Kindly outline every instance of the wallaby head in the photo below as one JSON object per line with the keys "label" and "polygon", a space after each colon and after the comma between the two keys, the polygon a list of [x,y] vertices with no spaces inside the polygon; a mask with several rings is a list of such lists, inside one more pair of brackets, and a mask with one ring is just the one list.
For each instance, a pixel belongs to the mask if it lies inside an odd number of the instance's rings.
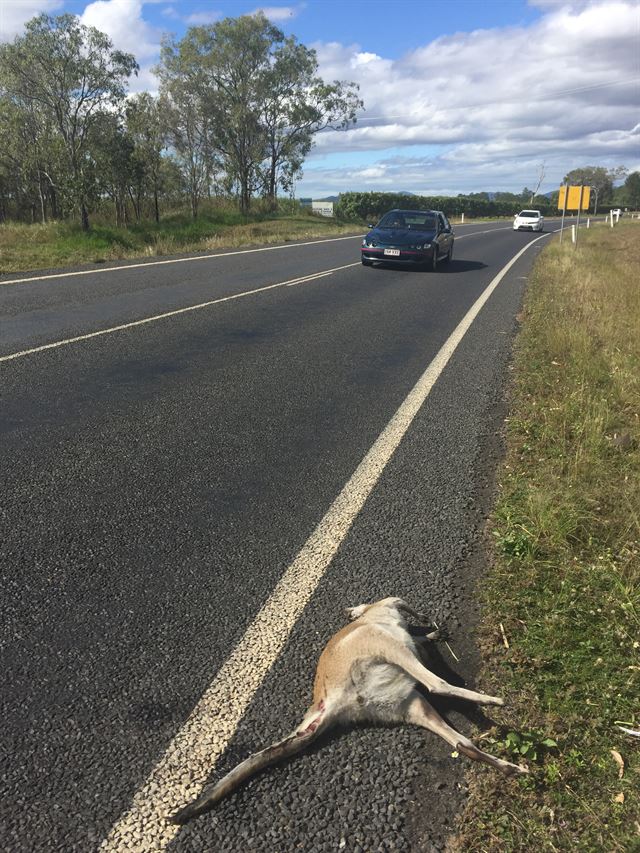
{"label": "wallaby head", "polygon": [[[245,759],[217,783],[206,788],[198,799],[170,818],[172,822],[181,824],[206,811],[262,769],[306,748],[320,735],[336,724],[364,722],[408,723],[433,731],[463,754],[474,760],[482,761],[498,769],[506,775],[529,772],[524,768],[498,758],[480,750],[466,737],[449,726],[416,687],[420,685],[429,693],[463,699],[483,705],[503,705],[502,699],[449,684],[424,666],[419,657],[409,629],[409,619],[423,626],[429,623],[428,618],[414,610],[402,598],[390,597],[377,602],[348,608],[347,613],[352,622],[336,633],[327,643],[318,661],[311,705],[297,728],[282,740]],[[439,639],[438,632],[422,632],[426,641]]]}

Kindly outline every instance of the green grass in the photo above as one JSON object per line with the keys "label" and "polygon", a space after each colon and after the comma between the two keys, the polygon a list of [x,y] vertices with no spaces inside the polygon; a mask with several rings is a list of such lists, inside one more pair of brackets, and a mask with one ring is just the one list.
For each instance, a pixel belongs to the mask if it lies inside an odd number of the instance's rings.
{"label": "green grass", "polygon": [[[471,769],[471,795],[451,850],[463,851],[640,851],[640,740],[623,733],[618,725],[640,730],[640,279],[640,229],[637,223],[622,223],[614,229],[597,228],[583,234],[577,250],[568,241],[546,248],[533,272],[516,347],[510,417],[507,428],[507,451],[491,526],[494,562],[482,594],[484,614],[481,641],[484,658],[483,688],[506,696],[506,709],[495,714],[496,726],[484,736],[495,753],[524,756],[532,772],[524,781],[505,782],[481,767]],[[624,761],[622,776],[612,750]]]}
{"label": "green grass", "polygon": [[254,215],[248,219],[229,209],[211,207],[194,220],[187,215],[179,214],[163,218],[160,223],[145,222],[121,228],[94,223],[88,233],[83,233],[78,225],[59,222],[29,225],[18,223],[0,223],[0,274],[111,261],[120,259],[203,251],[339,235],[359,232],[359,223],[344,223],[332,219],[306,214],[279,216]]}

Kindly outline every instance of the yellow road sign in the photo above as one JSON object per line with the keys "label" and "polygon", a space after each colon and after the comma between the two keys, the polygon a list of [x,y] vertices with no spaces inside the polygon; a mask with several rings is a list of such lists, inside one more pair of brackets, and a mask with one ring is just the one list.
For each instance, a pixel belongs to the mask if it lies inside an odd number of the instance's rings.
{"label": "yellow road sign", "polygon": [[[588,210],[590,201],[590,186],[563,186],[560,187],[558,202],[558,210],[565,210],[574,211],[581,210]],[[568,191],[567,201],[565,209],[565,195]]]}

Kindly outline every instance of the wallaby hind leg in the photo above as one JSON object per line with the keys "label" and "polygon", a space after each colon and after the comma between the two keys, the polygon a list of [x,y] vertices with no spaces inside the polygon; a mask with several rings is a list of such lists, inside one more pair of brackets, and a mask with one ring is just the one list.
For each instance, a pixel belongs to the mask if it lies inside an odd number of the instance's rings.
{"label": "wallaby hind leg", "polygon": [[457,750],[472,759],[484,762],[498,769],[506,776],[529,773],[526,769],[495,757],[479,749],[472,741],[449,726],[422,695],[415,691],[408,708],[406,715],[407,722],[420,726],[433,732],[441,737]]}
{"label": "wallaby hind leg", "polygon": [[385,636],[385,642],[380,644],[377,653],[387,661],[401,667],[418,682],[433,694],[463,699],[482,705],[495,705],[500,706],[504,704],[502,698],[492,696],[452,685],[433,673],[425,667],[405,645],[397,641],[389,641]]}

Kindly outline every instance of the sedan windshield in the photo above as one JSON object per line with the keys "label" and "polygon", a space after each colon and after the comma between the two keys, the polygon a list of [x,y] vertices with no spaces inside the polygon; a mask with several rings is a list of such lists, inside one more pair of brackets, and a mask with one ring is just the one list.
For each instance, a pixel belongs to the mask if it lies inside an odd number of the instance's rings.
{"label": "sedan windshield", "polygon": [[410,229],[414,230],[431,231],[436,230],[436,219],[433,215],[409,212],[390,212],[383,217],[378,226],[380,228]]}
{"label": "sedan windshield", "polygon": [[539,211],[525,211],[527,210],[523,211],[519,214],[520,217],[533,218],[538,218],[540,215]]}

